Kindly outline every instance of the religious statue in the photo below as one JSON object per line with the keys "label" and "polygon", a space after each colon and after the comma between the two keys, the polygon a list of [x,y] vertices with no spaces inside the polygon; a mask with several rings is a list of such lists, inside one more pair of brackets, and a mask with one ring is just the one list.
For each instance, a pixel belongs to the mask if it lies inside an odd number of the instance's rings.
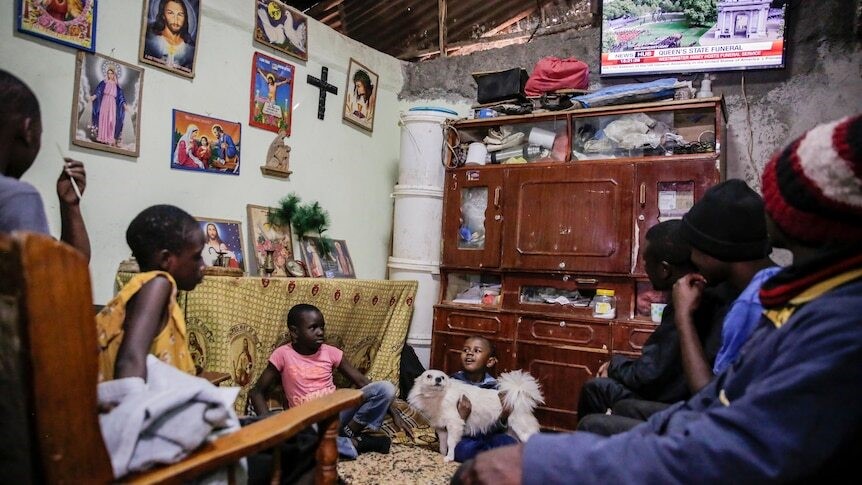
{"label": "religious statue", "polygon": [[288,178],[292,171],[289,170],[289,160],[291,148],[285,142],[286,132],[284,129],[280,129],[277,135],[270,145],[267,153],[265,165],[260,167],[263,174],[284,178]]}

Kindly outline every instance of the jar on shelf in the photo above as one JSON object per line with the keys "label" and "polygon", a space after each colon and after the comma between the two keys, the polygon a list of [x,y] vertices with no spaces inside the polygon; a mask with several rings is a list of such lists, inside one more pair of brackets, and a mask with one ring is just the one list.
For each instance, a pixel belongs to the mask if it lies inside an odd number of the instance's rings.
{"label": "jar on shelf", "polygon": [[613,319],[616,315],[616,306],[615,291],[610,289],[597,289],[596,294],[593,300],[593,317],[608,319]]}

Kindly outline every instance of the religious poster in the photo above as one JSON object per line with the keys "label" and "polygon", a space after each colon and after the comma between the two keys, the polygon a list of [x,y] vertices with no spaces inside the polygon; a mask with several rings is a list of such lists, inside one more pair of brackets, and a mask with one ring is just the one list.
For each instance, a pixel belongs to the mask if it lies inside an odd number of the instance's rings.
{"label": "religious poster", "polygon": [[343,114],[343,119],[369,131],[373,131],[376,98],[378,83],[378,75],[355,60],[351,58],[348,71],[347,84],[345,91]]}
{"label": "religious poster", "polygon": [[268,215],[271,208],[254,205],[247,205],[248,223],[248,230],[251,252],[255,257],[249,257],[249,274],[265,274],[264,267],[270,263],[272,271],[271,276],[276,277],[287,277],[286,264],[293,259],[292,237],[290,227],[273,224],[268,221]]}
{"label": "religious poster", "polygon": [[223,174],[240,175],[240,165],[241,124],[201,115],[189,113],[179,110],[173,110],[171,168],[175,169],[211,172]]}
{"label": "religious poster", "polygon": [[141,102],[144,70],[136,66],[99,54],[86,54],[79,51],[76,61],[76,70],[71,121],[71,133],[72,143],[76,145],[135,157],[139,155],[140,148]]}
{"label": "religious poster", "polygon": [[205,267],[221,266],[231,268],[245,269],[245,260],[243,248],[241,225],[240,221],[207,218],[197,217],[198,223],[205,236],[205,244],[201,253]]}
{"label": "religious poster", "polygon": [[252,63],[249,125],[275,132],[283,131],[286,135],[290,134],[293,88],[295,68],[291,65],[260,53],[255,52]]}
{"label": "religious poster", "polygon": [[200,0],[144,0],[144,7],[139,52],[140,61],[189,78],[194,77],[195,60],[200,28]]}
{"label": "religious poster", "polygon": [[18,8],[17,27],[20,32],[36,36],[65,45],[90,52],[95,52],[96,34],[97,0],[18,0]]}
{"label": "religious poster", "polygon": [[304,237],[300,243],[301,255],[311,277],[342,278],[356,278],[352,262],[344,240],[330,240],[330,251],[326,251],[319,237]]}
{"label": "religious poster", "polygon": [[256,0],[254,40],[303,61],[308,59],[308,19],[299,12],[276,0]]}

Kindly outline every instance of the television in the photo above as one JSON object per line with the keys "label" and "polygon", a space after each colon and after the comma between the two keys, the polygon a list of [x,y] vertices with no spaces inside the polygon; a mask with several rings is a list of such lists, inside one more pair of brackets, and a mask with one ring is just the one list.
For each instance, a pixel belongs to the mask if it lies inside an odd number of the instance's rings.
{"label": "television", "polygon": [[605,76],[626,76],[720,71],[727,70],[783,68],[785,64],[786,0],[602,0],[602,18],[600,75]]}

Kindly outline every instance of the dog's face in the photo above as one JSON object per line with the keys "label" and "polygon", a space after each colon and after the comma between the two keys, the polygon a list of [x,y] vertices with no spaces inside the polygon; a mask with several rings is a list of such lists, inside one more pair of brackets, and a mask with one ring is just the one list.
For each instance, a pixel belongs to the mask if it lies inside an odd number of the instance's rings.
{"label": "dog's face", "polygon": [[418,386],[424,393],[444,393],[449,384],[449,378],[443,371],[433,370],[428,370],[415,379],[414,386]]}

